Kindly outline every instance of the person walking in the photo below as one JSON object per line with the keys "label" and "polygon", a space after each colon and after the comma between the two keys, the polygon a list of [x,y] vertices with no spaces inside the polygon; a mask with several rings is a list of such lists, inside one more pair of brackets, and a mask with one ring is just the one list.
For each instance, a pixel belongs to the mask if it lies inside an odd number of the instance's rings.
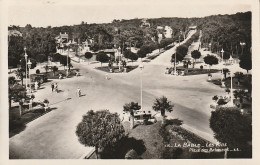
{"label": "person walking", "polygon": [[78,86],[77,91],[78,98],[79,97],[81,97],[81,90]]}
{"label": "person walking", "polygon": [[108,74],[106,72],[105,77],[108,81],[109,77],[108,79]]}
{"label": "person walking", "polygon": [[54,83],[51,83],[52,93],[54,90]]}
{"label": "person walking", "polygon": [[56,83],[55,82],[54,87],[57,94],[58,92],[58,84]]}

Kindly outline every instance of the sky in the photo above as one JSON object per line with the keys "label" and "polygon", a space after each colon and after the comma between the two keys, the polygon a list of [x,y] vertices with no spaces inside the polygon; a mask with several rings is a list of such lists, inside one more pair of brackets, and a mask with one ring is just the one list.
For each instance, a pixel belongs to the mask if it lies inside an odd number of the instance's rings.
{"label": "sky", "polygon": [[23,27],[27,24],[30,24],[35,27],[39,27],[71,25],[79,24],[83,21],[89,23],[107,23],[111,22],[115,19],[151,18],[170,17],[201,17],[219,14],[234,14],[238,12],[242,12],[251,11],[250,3],[245,1],[231,0],[219,0],[215,1],[203,0],[133,0],[75,0],[71,1],[67,0],[9,0],[6,4],[8,7],[8,25],[18,25]]}

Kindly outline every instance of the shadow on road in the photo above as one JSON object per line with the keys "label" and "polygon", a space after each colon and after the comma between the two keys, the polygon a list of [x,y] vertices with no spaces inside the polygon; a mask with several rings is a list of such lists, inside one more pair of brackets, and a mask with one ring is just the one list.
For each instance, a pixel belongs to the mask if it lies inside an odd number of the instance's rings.
{"label": "shadow on road", "polygon": [[67,101],[73,98],[68,98],[64,100],[62,100],[48,105],[53,105],[63,102]]}

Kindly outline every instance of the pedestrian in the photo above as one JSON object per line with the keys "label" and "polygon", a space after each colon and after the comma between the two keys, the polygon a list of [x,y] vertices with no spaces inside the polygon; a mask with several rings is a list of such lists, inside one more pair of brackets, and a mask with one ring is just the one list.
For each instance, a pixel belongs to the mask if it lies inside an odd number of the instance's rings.
{"label": "pedestrian", "polygon": [[106,72],[105,78],[108,80],[108,74]]}
{"label": "pedestrian", "polygon": [[35,90],[39,89],[38,88],[38,83],[39,82],[35,81]]}
{"label": "pedestrian", "polygon": [[77,91],[78,98],[79,97],[81,97],[81,90],[78,86]]}
{"label": "pedestrian", "polygon": [[58,92],[58,84],[56,83],[55,82],[54,87],[57,94]]}
{"label": "pedestrian", "polygon": [[52,93],[54,90],[54,83],[51,83]]}

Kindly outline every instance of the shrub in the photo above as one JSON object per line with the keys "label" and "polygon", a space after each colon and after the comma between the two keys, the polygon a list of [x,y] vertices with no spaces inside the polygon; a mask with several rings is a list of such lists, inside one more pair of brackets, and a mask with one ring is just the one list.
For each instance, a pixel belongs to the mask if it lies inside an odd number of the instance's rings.
{"label": "shrub", "polygon": [[40,72],[40,70],[38,68],[36,71],[36,74],[39,74]]}
{"label": "shrub", "polygon": [[217,101],[218,100],[218,96],[216,95],[214,96],[213,96],[212,100]]}
{"label": "shrub", "polygon": [[217,103],[219,105],[225,105],[227,102],[223,99],[219,99]]}

